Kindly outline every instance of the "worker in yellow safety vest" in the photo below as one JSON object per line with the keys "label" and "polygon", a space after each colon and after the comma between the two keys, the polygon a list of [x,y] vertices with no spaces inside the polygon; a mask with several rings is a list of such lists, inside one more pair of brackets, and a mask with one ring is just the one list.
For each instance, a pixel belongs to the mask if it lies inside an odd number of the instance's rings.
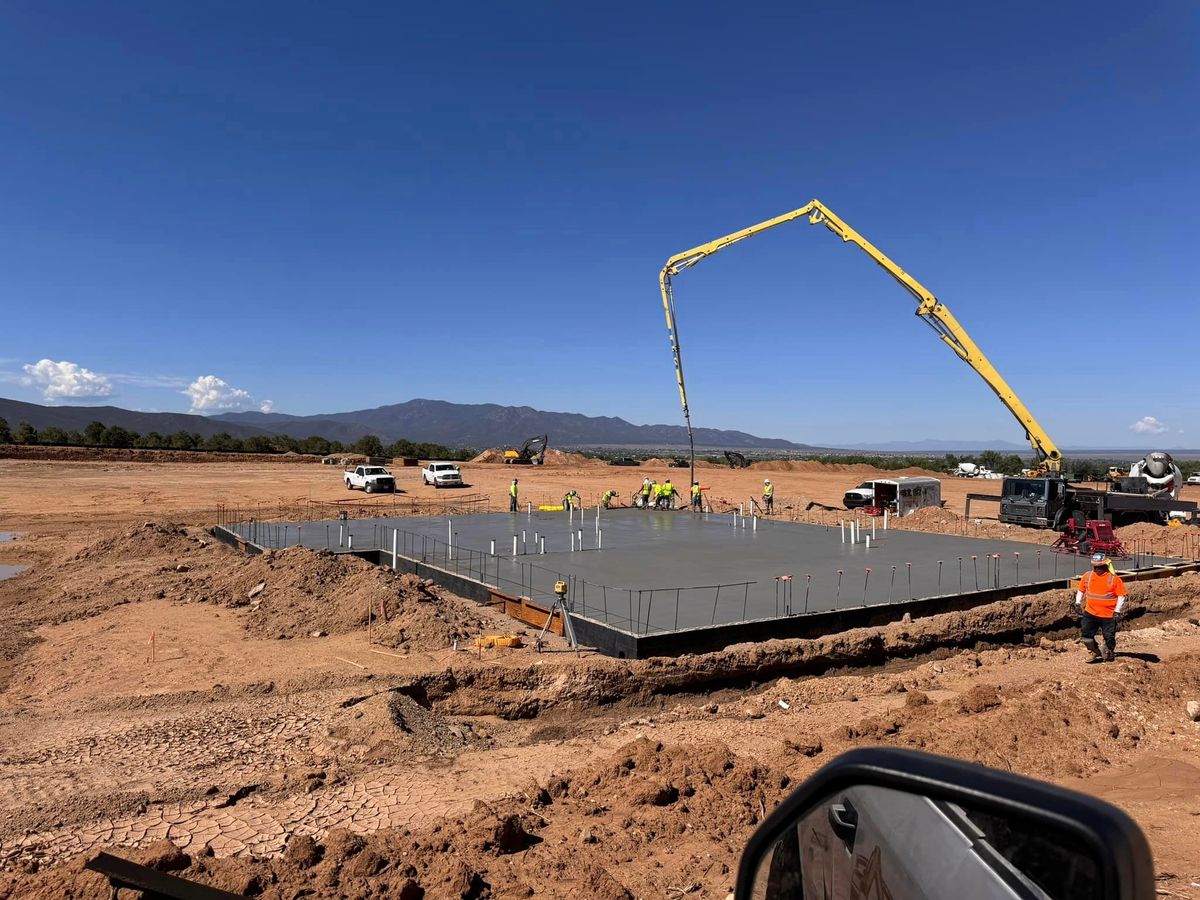
{"label": "worker in yellow safety vest", "polygon": [[610,509],[613,499],[619,495],[613,490],[610,489],[605,491],[602,497],[602,505],[605,510]]}
{"label": "worker in yellow safety vest", "polygon": [[563,504],[564,510],[569,510],[577,508],[580,508],[580,501],[577,493],[573,488],[564,495]]}
{"label": "worker in yellow safety vest", "polygon": [[644,478],[641,490],[642,504],[643,509],[649,508],[652,498],[657,496],[656,488],[657,488],[656,482],[648,478]]}
{"label": "worker in yellow safety vest", "polygon": [[669,478],[668,478],[662,486],[660,494],[661,498],[661,506],[665,509],[674,509],[676,498],[679,496],[677,491]]}
{"label": "worker in yellow safety vest", "polygon": [[509,489],[510,501],[510,512],[517,512],[518,508],[518,479],[514,478],[511,482]]}
{"label": "worker in yellow safety vest", "polygon": [[765,512],[769,514],[773,512],[774,492],[774,487],[769,479],[764,479],[762,496],[764,502]]}
{"label": "worker in yellow safety vest", "polygon": [[690,489],[691,497],[691,508],[696,511],[700,511],[702,506],[702,491],[699,482],[693,482]]}
{"label": "worker in yellow safety vest", "polygon": [[[1091,559],[1093,569],[1081,577],[1074,604],[1082,611],[1081,630],[1081,641],[1092,654],[1091,662],[1108,662],[1114,660],[1116,627],[1121,617],[1126,600],[1126,590],[1123,580],[1116,574],[1108,557],[1103,553],[1094,553]],[[1097,630],[1102,633],[1106,645],[1102,652],[1096,641]]]}

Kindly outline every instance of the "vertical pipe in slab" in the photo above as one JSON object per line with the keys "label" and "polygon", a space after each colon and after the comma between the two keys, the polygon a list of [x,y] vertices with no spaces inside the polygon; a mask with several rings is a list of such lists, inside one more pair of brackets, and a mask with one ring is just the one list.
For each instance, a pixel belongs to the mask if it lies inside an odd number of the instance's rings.
{"label": "vertical pipe in slab", "polygon": [[889,510],[885,508],[883,514],[884,518],[884,522],[883,526],[886,531],[889,527]]}
{"label": "vertical pipe in slab", "polygon": [[755,514],[753,517],[752,527],[752,531],[756,532],[757,528],[757,524],[758,516]]}
{"label": "vertical pipe in slab", "polygon": [[392,555],[392,566],[394,573],[398,568],[398,556],[397,552],[398,538],[398,529],[393,528]]}
{"label": "vertical pipe in slab", "polygon": [[453,559],[453,539],[452,520],[448,518],[447,523],[448,535],[447,539],[448,549],[448,559]]}
{"label": "vertical pipe in slab", "polygon": [[570,548],[573,553],[576,548],[576,536],[575,531],[572,530],[570,533]]}
{"label": "vertical pipe in slab", "polygon": [[[515,557],[517,554],[517,535],[513,534],[513,548],[512,555]],[[493,543],[493,553],[494,551],[494,541]]]}
{"label": "vertical pipe in slab", "polygon": [[348,535],[348,549],[353,552],[353,535],[352,533]]}
{"label": "vertical pipe in slab", "polygon": [[524,555],[527,551],[526,530],[522,530],[521,535],[521,551]]}
{"label": "vertical pipe in slab", "polygon": [[602,529],[597,531],[597,550],[602,549],[602,537],[603,533]]}
{"label": "vertical pipe in slab", "polygon": [[846,542],[845,528],[845,524],[844,520],[839,519],[839,525],[841,540],[843,544]]}
{"label": "vertical pipe in slab", "polygon": [[545,540],[544,536],[540,538],[540,553],[545,555]]}

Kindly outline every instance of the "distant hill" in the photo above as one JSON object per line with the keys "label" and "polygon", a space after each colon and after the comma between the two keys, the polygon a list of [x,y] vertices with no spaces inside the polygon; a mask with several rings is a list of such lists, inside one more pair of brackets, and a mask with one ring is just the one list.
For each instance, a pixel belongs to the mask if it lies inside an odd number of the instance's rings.
{"label": "distant hill", "polygon": [[[457,404],[444,401],[417,399],[402,403],[349,412],[307,416],[254,412],[231,413],[213,417],[231,424],[248,426],[297,437],[315,434],[348,443],[370,432],[386,442],[402,438],[439,443],[449,446],[478,448],[519,444],[532,435],[549,434],[552,446],[593,446],[606,445],[667,447],[688,445],[686,428],[676,425],[635,425],[618,417],[597,417],[492,404]],[[758,437],[744,432],[703,428],[695,429],[696,444],[703,446],[803,450],[814,448],[784,440]]]}
{"label": "distant hill", "polygon": [[249,425],[234,425],[209,417],[181,413],[143,412],[128,410],[113,406],[47,406],[0,398],[0,417],[5,418],[14,431],[20,421],[28,422],[38,430],[53,426],[69,431],[82,430],[93,421],[101,421],[107,426],[118,426],[143,434],[154,431],[164,435],[185,431],[197,433],[206,438],[223,431],[240,438],[274,433]]}
{"label": "distant hill", "polygon": [[[111,406],[45,406],[0,398],[0,414],[13,429],[24,420],[40,430],[50,426],[79,431],[94,420],[142,433],[154,431],[164,435],[183,430],[209,436],[223,431],[240,438],[262,435],[285,434],[298,439],[314,435],[348,444],[369,433],[388,443],[401,438],[456,447],[484,448],[519,444],[532,435],[549,434],[553,446],[590,447],[613,445],[628,447],[648,446],[665,448],[687,446],[686,428],[675,425],[635,425],[617,417],[596,417],[490,404],[460,404],[430,400],[417,400],[365,410],[307,416],[254,412],[203,416],[186,414],[138,412]],[[697,446],[791,450],[810,450],[815,448],[779,439],[761,438],[744,432],[702,428],[695,431]]]}

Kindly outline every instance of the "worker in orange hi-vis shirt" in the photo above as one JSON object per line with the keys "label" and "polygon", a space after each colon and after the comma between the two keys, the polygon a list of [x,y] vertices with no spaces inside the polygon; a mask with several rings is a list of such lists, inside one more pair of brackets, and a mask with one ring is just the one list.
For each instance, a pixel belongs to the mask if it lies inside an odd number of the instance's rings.
{"label": "worker in orange hi-vis shirt", "polygon": [[[1108,557],[1103,553],[1095,553],[1091,559],[1093,569],[1082,576],[1075,598],[1076,607],[1082,609],[1081,636],[1082,642],[1092,654],[1091,662],[1112,661],[1114,657],[1116,628],[1122,614],[1126,599],[1126,590],[1123,580],[1116,574]],[[1106,645],[1102,652],[1096,641],[1097,630],[1102,633]]]}

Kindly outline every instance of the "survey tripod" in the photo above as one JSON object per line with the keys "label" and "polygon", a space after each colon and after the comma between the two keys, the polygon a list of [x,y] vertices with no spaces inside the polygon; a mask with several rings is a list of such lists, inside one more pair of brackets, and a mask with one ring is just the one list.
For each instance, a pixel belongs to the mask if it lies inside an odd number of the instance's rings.
{"label": "survey tripod", "polygon": [[535,642],[536,651],[540,652],[544,644],[545,635],[550,628],[556,614],[560,615],[563,623],[563,633],[572,649],[578,654],[579,649],[570,617],[570,611],[566,599],[568,588],[566,581],[559,580],[554,584],[555,601]]}

